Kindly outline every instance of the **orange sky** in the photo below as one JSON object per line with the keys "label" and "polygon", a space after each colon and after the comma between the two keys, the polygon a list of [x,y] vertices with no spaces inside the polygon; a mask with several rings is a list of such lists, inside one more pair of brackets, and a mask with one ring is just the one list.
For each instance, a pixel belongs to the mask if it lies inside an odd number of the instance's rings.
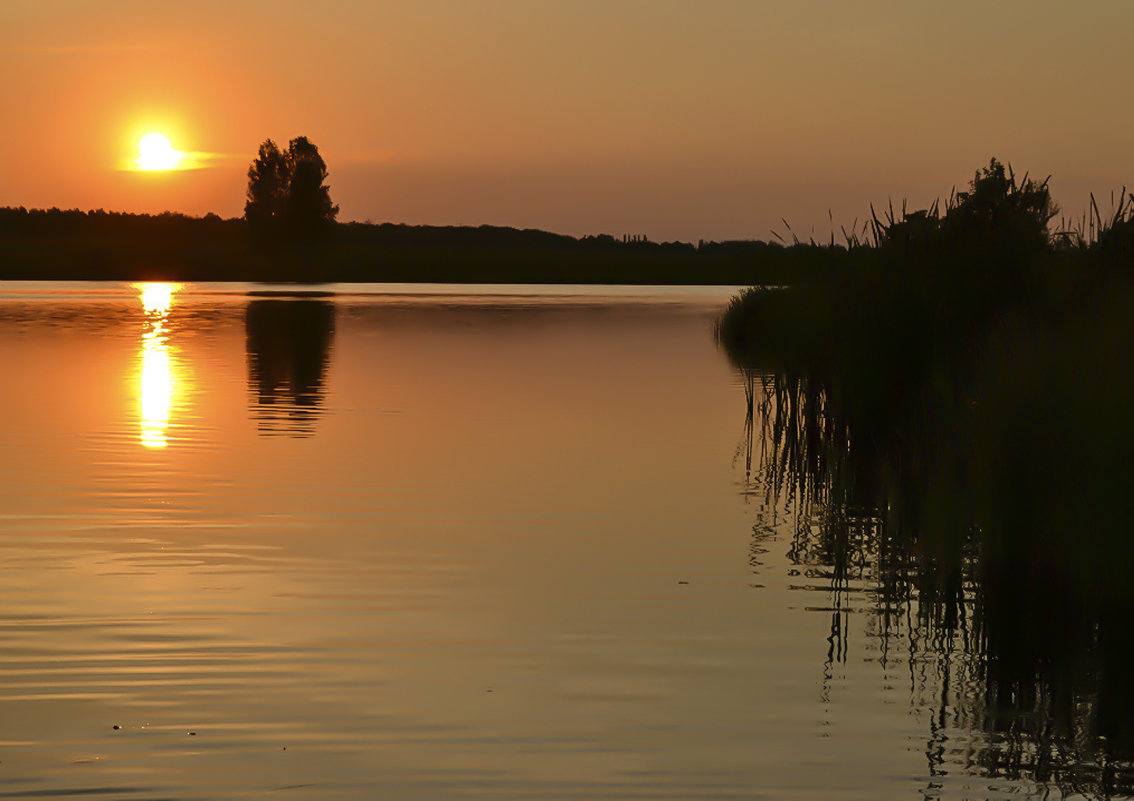
{"label": "orange sky", "polygon": [[[1127,0],[927,3],[826,0],[803,2],[636,0],[424,0],[415,3],[344,0],[309,2],[4,0],[0,15],[0,145],[7,156],[0,180],[0,204],[240,215],[247,165],[263,138],[311,137],[329,164],[332,196],[345,219],[446,224],[502,224],[572,233],[644,233],[655,239],[768,238],[783,215],[800,234],[826,235],[830,208],[836,223],[847,224],[890,196],[922,205],[964,181],[993,155],[1032,173],[1052,174],[1057,200],[1078,215],[1090,190],[1103,197],[1134,179],[1134,106],[1129,101],[1134,4]],[[156,174],[120,170],[148,129],[166,133],[179,150],[212,154],[202,169]]]}

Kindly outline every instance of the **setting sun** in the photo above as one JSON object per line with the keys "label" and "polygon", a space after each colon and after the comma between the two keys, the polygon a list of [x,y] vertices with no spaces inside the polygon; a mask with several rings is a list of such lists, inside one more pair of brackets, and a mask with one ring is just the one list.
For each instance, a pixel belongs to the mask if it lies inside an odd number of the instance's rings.
{"label": "setting sun", "polygon": [[176,169],[181,163],[185,154],[174,149],[169,139],[161,133],[149,133],[142,137],[138,145],[139,153],[135,163],[139,169],[154,171]]}

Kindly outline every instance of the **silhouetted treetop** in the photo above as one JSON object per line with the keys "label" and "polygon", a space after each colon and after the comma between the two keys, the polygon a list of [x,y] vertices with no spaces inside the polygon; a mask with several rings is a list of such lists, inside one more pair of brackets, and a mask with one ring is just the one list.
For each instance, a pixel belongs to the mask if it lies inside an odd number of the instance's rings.
{"label": "silhouetted treetop", "polygon": [[283,208],[285,223],[290,227],[302,233],[311,234],[333,222],[338,212],[338,207],[331,202],[329,188],[325,183],[328,173],[326,166],[316,147],[305,137],[297,137],[291,141],[285,158],[289,180]]}
{"label": "silhouetted treetop", "polygon": [[283,205],[288,183],[288,167],[285,158],[273,140],[267,139],[260,145],[258,156],[249,167],[245,209],[245,217],[250,225],[259,230],[267,229],[278,217]]}
{"label": "silhouetted treetop", "polygon": [[332,203],[326,181],[328,170],[316,146],[305,137],[298,137],[290,141],[287,152],[282,152],[270,138],[260,145],[258,157],[250,164],[245,218],[257,233],[264,235],[286,235],[291,238],[311,239],[327,231],[337,215],[339,207]]}

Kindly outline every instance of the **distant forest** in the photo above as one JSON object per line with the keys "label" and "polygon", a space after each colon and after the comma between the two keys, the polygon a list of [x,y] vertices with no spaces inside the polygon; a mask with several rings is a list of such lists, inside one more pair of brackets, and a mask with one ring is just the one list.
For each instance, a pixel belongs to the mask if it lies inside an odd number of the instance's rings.
{"label": "distant forest", "polygon": [[642,236],[593,235],[580,238],[538,230],[493,226],[422,226],[388,223],[335,223],[318,244],[263,243],[243,218],[225,219],[211,213],[202,218],[167,212],[155,215],[56,209],[42,209],[0,208],[0,279],[13,280],[251,280],[569,283],[692,284],[748,285],[758,283],[793,283],[814,278],[833,267],[832,255],[849,253],[846,248],[799,243],[792,246],[756,241],[653,242]]}

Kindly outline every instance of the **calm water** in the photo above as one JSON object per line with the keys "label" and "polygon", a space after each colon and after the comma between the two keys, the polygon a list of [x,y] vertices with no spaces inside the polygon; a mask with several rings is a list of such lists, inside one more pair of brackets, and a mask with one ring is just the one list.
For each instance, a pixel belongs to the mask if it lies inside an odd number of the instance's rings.
{"label": "calm water", "polygon": [[1034,742],[987,726],[979,651],[964,641],[920,642],[916,596],[882,604],[868,554],[849,580],[831,581],[833,554],[806,545],[816,525],[790,494],[769,493],[760,472],[762,436],[745,425],[745,385],[713,343],[712,322],[732,293],[726,289],[611,288],[329,287],[300,298],[245,285],[0,284],[0,561],[0,797],[395,799],[491,798],[800,799],[1071,797],[1068,786],[1038,784]]}

